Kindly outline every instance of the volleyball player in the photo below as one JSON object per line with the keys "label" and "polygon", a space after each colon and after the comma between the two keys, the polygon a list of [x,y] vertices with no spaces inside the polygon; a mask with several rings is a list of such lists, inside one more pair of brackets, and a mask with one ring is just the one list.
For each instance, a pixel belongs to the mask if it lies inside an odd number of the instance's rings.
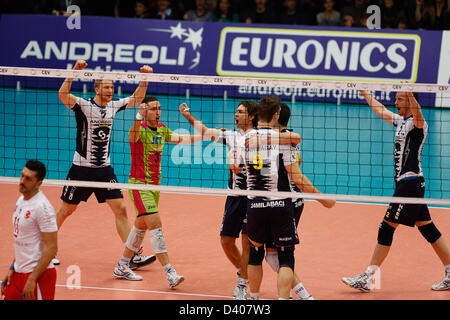
{"label": "volleyball player", "polygon": [[[280,109],[278,123],[274,128],[282,133],[287,132],[292,132],[287,126],[291,114],[289,107],[284,103],[280,103]],[[274,271],[278,272],[279,268],[278,253],[276,248],[271,241],[265,244],[266,250],[266,254],[265,258],[267,262]],[[315,300],[313,296],[308,292],[301,282],[294,270],[294,280],[292,286],[292,288],[300,300]],[[256,300],[259,299],[259,291],[262,278],[262,267],[255,267],[255,283],[252,285],[251,298]],[[294,198],[292,201],[293,205],[295,225],[298,227],[299,222],[304,206],[303,198]],[[300,165],[301,161],[300,150],[300,144],[295,145],[289,145],[291,157],[295,155],[297,164]],[[248,146],[256,146],[260,143],[256,137],[258,135],[254,135],[249,138],[246,144]],[[312,188],[312,184],[309,180],[303,180],[306,182],[304,186],[308,192],[318,192],[317,188]],[[286,177],[286,170],[282,160],[280,160],[279,167],[279,175]],[[291,179],[288,180],[292,191],[299,192],[303,192]],[[271,140],[270,143],[278,143],[278,139],[267,139],[266,143],[270,144],[267,140]],[[328,205],[325,201],[324,206]],[[306,179],[306,177],[301,178]]]}
{"label": "volleyball player", "polygon": [[[239,300],[245,300],[247,296],[247,292],[248,280],[247,271],[249,248],[249,244],[245,226],[246,222],[246,218],[247,200],[245,196],[227,196],[225,206],[220,233],[220,239],[222,248],[229,261],[237,268],[238,280],[233,293],[234,297]],[[188,110],[180,109],[180,111],[186,118],[194,128],[200,132],[206,139],[210,139],[218,143],[227,145],[229,150],[235,150],[242,140],[246,132],[252,129],[257,123],[257,103],[250,101],[239,102],[234,116],[237,130],[221,130],[207,127],[199,120],[194,117]],[[236,175],[230,168],[229,172],[228,185],[228,190],[246,190],[246,179],[245,170]],[[242,253],[236,245],[236,240],[241,233]]]}
{"label": "volleyball player", "polygon": [[[148,184],[159,185],[161,178],[161,160],[165,142],[185,144],[189,144],[202,140],[200,135],[174,133],[163,124],[159,122],[161,115],[161,104],[155,97],[149,96],[143,100],[132,126],[129,131],[129,138],[131,153],[131,167],[129,183],[136,184]],[[140,248],[147,229],[149,232],[151,246],[158,260],[162,265],[171,290],[184,281],[184,276],[178,275],[175,269],[171,264],[168,257],[167,248],[158,207],[160,192],[156,191],[129,190],[129,194],[135,208],[136,216],[135,222],[125,244],[123,256],[114,268],[113,275],[118,278],[135,281],[143,280],[141,276],[136,274],[130,269],[129,264],[133,256],[134,251]],[[183,103],[179,108],[186,108]]]}
{"label": "volleyball player", "polygon": [[[428,125],[425,120],[420,106],[414,94],[410,92],[397,92],[395,104],[398,114],[390,111],[381,103],[375,99],[367,91],[361,90],[361,93],[375,114],[396,128],[394,152],[395,168],[395,197],[412,197],[423,198],[425,191],[425,182],[421,165],[421,156],[428,130]],[[378,230],[377,244],[375,248],[369,265],[365,272],[353,277],[345,277],[341,280],[349,286],[364,292],[370,292],[376,274],[388,254],[392,244],[394,232],[399,224],[411,227],[417,226],[421,234],[431,245],[445,267],[445,278],[439,283],[431,286],[431,290],[450,290],[450,256],[446,241],[431,219],[427,204],[407,204],[391,203],[388,208]]]}
{"label": "volleyball player", "polygon": [[[246,230],[247,197],[243,196],[227,196],[225,206],[220,233],[221,246],[225,254],[231,263],[237,268],[238,280],[233,293],[234,297],[239,300],[245,300],[247,296],[248,278],[247,271],[249,252],[249,243]],[[250,101],[239,102],[234,116],[237,130],[221,130],[213,128],[209,128],[191,114],[188,109],[180,109],[180,111],[197,131],[202,134],[205,139],[210,139],[218,143],[227,145],[229,151],[232,152],[239,148],[244,142],[243,138],[246,133],[254,128],[258,124],[257,115],[258,107],[257,103]],[[228,182],[228,189],[233,190],[246,190],[246,174],[242,163],[239,173],[234,173],[233,164],[230,163],[229,177]],[[300,136],[297,134],[286,133],[280,138],[284,144],[296,143],[300,143]],[[236,239],[238,238],[241,233],[242,253],[236,245]]]}
{"label": "volleyball player", "polygon": [[15,258],[7,274],[3,279],[1,286],[1,293],[5,296],[5,300],[50,300],[54,300],[57,273],[52,262],[57,250],[57,226],[55,212],[52,206],[40,188],[46,173],[46,167],[38,160],[28,160],[21,173],[19,191],[23,195],[17,200],[13,218],[14,253]]}
{"label": "volleyball player", "polygon": [[[273,243],[277,249],[279,265],[278,274],[278,294],[280,299],[288,299],[294,279],[294,271],[295,259],[294,255],[295,245],[299,243],[295,222],[291,198],[267,197],[248,197],[247,216],[247,230],[250,243],[249,264],[248,268],[250,291],[258,292],[262,276],[262,264],[265,254],[264,243]],[[299,170],[296,154],[291,152],[290,146],[277,143],[264,143],[257,146],[241,147],[236,155],[235,165],[239,164],[242,156],[247,174],[247,190],[278,191],[290,191],[289,178],[299,187],[308,192],[319,192]],[[258,111],[258,128],[252,130],[247,133],[245,138],[254,135],[258,135],[263,138],[270,138],[272,142],[279,134],[274,130],[278,125],[278,120],[280,112],[280,99],[275,96],[268,96],[260,100]],[[319,200],[324,206],[329,207],[334,206],[335,200]],[[278,170],[282,162],[285,168],[285,172]]]}
{"label": "volleyball player", "polygon": [[[143,80],[133,94],[129,97],[117,100],[113,99],[114,91],[114,85],[112,80],[96,80],[94,84],[96,96],[88,100],[72,95],[70,91],[73,78],[68,78],[63,83],[58,93],[59,98],[65,106],[74,112],[77,124],[76,150],[74,156],[72,165],[67,176],[67,180],[75,180],[109,182],[118,182],[113,169],[110,164],[110,157],[109,153],[113,122],[116,113],[140,104],[146,94],[148,83]],[[107,203],[115,215],[116,228],[122,242],[126,241],[131,229],[131,225],[128,219],[122,193],[119,189],[90,188],[84,187],[65,186],[61,194],[62,204],[57,213],[57,223],[59,229],[64,222],[77,208],[81,201],[86,201],[94,193],[99,203]],[[132,269],[151,263],[157,259],[153,256],[143,256],[137,253],[132,260]],[[73,70],[82,70],[88,65],[84,60],[77,60]],[[140,68],[141,73],[152,73],[152,68],[146,65]],[[54,262],[59,263],[56,258]]]}

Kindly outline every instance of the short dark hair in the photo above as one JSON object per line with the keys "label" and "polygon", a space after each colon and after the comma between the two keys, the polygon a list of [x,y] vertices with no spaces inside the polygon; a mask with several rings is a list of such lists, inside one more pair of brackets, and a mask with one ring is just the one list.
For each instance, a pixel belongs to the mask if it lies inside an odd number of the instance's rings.
{"label": "short dark hair", "polygon": [[159,101],[156,97],[152,96],[146,96],[142,101],[142,103],[146,103],[145,104],[155,101]]}
{"label": "short dark hair", "polygon": [[287,127],[291,114],[290,108],[289,108],[287,104],[283,103],[280,103],[280,113],[278,121],[281,126],[283,126]]}
{"label": "short dark hair", "polygon": [[25,166],[27,168],[32,171],[36,172],[37,179],[40,181],[41,181],[45,178],[46,174],[46,169],[45,165],[41,162],[37,160],[28,160]]}
{"label": "short dark hair", "polygon": [[280,99],[279,97],[274,95],[270,95],[262,98],[259,103],[259,113],[258,111],[259,120],[263,121],[268,122],[272,121],[273,116],[280,110]]}
{"label": "short dark hair", "polygon": [[247,110],[248,115],[250,116],[254,116],[253,120],[252,118],[252,123],[254,127],[257,127],[258,121],[258,105],[256,102],[250,101],[244,100],[246,101],[242,101],[237,105],[243,105]]}

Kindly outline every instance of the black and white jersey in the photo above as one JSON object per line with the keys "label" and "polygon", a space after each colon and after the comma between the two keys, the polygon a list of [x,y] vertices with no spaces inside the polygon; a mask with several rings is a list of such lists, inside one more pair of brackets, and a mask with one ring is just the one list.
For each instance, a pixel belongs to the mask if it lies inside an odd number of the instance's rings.
{"label": "black and white jersey", "polygon": [[96,104],[93,98],[86,100],[77,96],[76,103],[71,109],[75,114],[77,125],[76,148],[73,160],[73,164],[80,166],[96,168],[109,166],[110,162],[109,151],[111,138],[111,134],[114,118],[117,112],[124,110],[129,102],[129,98],[110,101],[107,105],[103,107]]}
{"label": "black and white jersey", "polygon": [[396,128],[394,156],[395,164],[395,178],[397,182],[407,177],[412,177],[423,176],[421,164],[421,157],[422,151],[429,127],[425,121],[422,129],[415,127],[413,118],[412,116],[404,118],[394,113],[393,120],[393,124]]}
{"label": "black and white jersey", "polygon": [[[245,141],[244,136],[240,130],[223,130],[220,134],[216,142],[224,144],[228,147],[228,150],[234,150],[236,151],[243,146]],[[228,189],[235,190],[247,190],[246,178],[246,174],[245,169],[243,163],[239,165],[241,165],[242,171],[238,174],[233,173],[233,171],[229,170],[228,185]]]}
{"label": "black and white jersey", "polygon": [[[245,144],[240,150],[240,154],[237,155],[238,158],[243,160],[247,175],[247,190],[275,191],[291,191],[289,183],[289,178],[286,171],[282,172],[279,169],[281,161],[285,165],[290,165],[296,161],[296,154],[292,152],[290,145],[281,145],[263,144],[257,147],[245,148]],[[263,135],[279,134],[270,128],[259,128],[249,131],[244,137],[244,142],[246,138],[256,134]],[[275,200],[284,199],[279,197],[270,197],[266,200]],[[264,137],[262,137],[261,141],[264,141]],[[249,197],[250,200],[255,197]]]}
{"label": "black and white jersey", "polygon": [[[289,145],[290,150],[291,154],[295,154],[296,162],[300,164],[300,143],[295,146]],[[291,189],[291,191],[300,193],[302,192],[292,180],[288,175],[289,182]],[[304,203],[304,199],[302,198],[296,198],[292,200],[296,207]],[[284,168],[284,163],[280,163],[279,170],[282,171],[286,171],[285,166]],[[293,130],[291,129],[284,129],[280,132],[293,132]]]}

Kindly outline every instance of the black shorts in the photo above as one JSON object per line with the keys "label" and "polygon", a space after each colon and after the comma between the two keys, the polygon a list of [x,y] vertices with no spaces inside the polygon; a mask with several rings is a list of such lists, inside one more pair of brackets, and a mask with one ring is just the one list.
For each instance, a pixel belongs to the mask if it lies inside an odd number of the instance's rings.
{"label": "black shorts", "polygon": [[247,201],[247,197],[243,196],[227,196],[226,200],[223,219],[220,234],[222,236],[228,236],[238,238],[240,233],[245,234],[247,233],[246,226]]}
{"label": "black shorts", "polygon": [[[426,221],[431,220],[430,214],[426,204],[407,204],[391,203],[388,208],[384,217],[385,220],[394,223],[414,227],[417,220],[418,221]],[[423,198],[425,193],[425,182],[423,177],[419,177],[412,179],[405,179],[397,182],[394,194],[394,197],[406,197]]]}
{"label": "black shorts", "polygon": [[247,231],[249,239],[260,244],[266,244],[273,243],[275,247],[291,246],[299,243],[295,222],[293,208],[291,199],[273,200],[268,201],[260,199],[249,199],[247,206]]}
{"label": "black shorts", "polygon": [[[292,203],[293,205],[293,215],[294,213],[295,226],[298,227],[300,218],[303,210],[304,208],[304,201],[302,200],[300,201],[296,201]],[[276,248],[276,247],[273,242],[269,241],[271,242],[267,242],[265,245],[266,248]]]}
{"label": "black shorts", "polygon": [[293,206],[295,223],[296,227],[298,227],[299,221],[304,208],[304,203],[303,198],[302,200],[293,202]]}
{"label": "black shorts", "polygon": [[[104,203],[106,200],[111,199],[124,198],[120,189],[116,189],[94,188],[84,187],[64,186],[60,199],[70,204],[78,204],[82,201],[87,201],[93,192],[94,193],[99,203]],[[112,167],[111,166],[99,168],[81,167],[83,166],[72,165],[67,176],[67,180],[93,181],[100,182],[109,182],[118,183],[117,178]]]}

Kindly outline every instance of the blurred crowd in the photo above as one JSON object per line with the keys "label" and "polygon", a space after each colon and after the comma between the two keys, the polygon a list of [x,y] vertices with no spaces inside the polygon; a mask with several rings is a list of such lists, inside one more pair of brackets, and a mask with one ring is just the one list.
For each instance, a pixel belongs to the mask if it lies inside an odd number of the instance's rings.
{"label": "blurred crowd", "polygon": [[82,15],[122,17],[148,19],[165,19],[195,21],[256,23],[275,24],[362,27],[367,27],[367,21],[371,14],[366,12],[369,5],[378,5],[381,11],[381,28],[404,29],[450,30],[450,0],[321,0],[317,1],[309,0],[137,0],[5,0],[1,0],[0,5],[0,13],[41,14],[68,15],[67,10],[68,5],[79,5]]}

